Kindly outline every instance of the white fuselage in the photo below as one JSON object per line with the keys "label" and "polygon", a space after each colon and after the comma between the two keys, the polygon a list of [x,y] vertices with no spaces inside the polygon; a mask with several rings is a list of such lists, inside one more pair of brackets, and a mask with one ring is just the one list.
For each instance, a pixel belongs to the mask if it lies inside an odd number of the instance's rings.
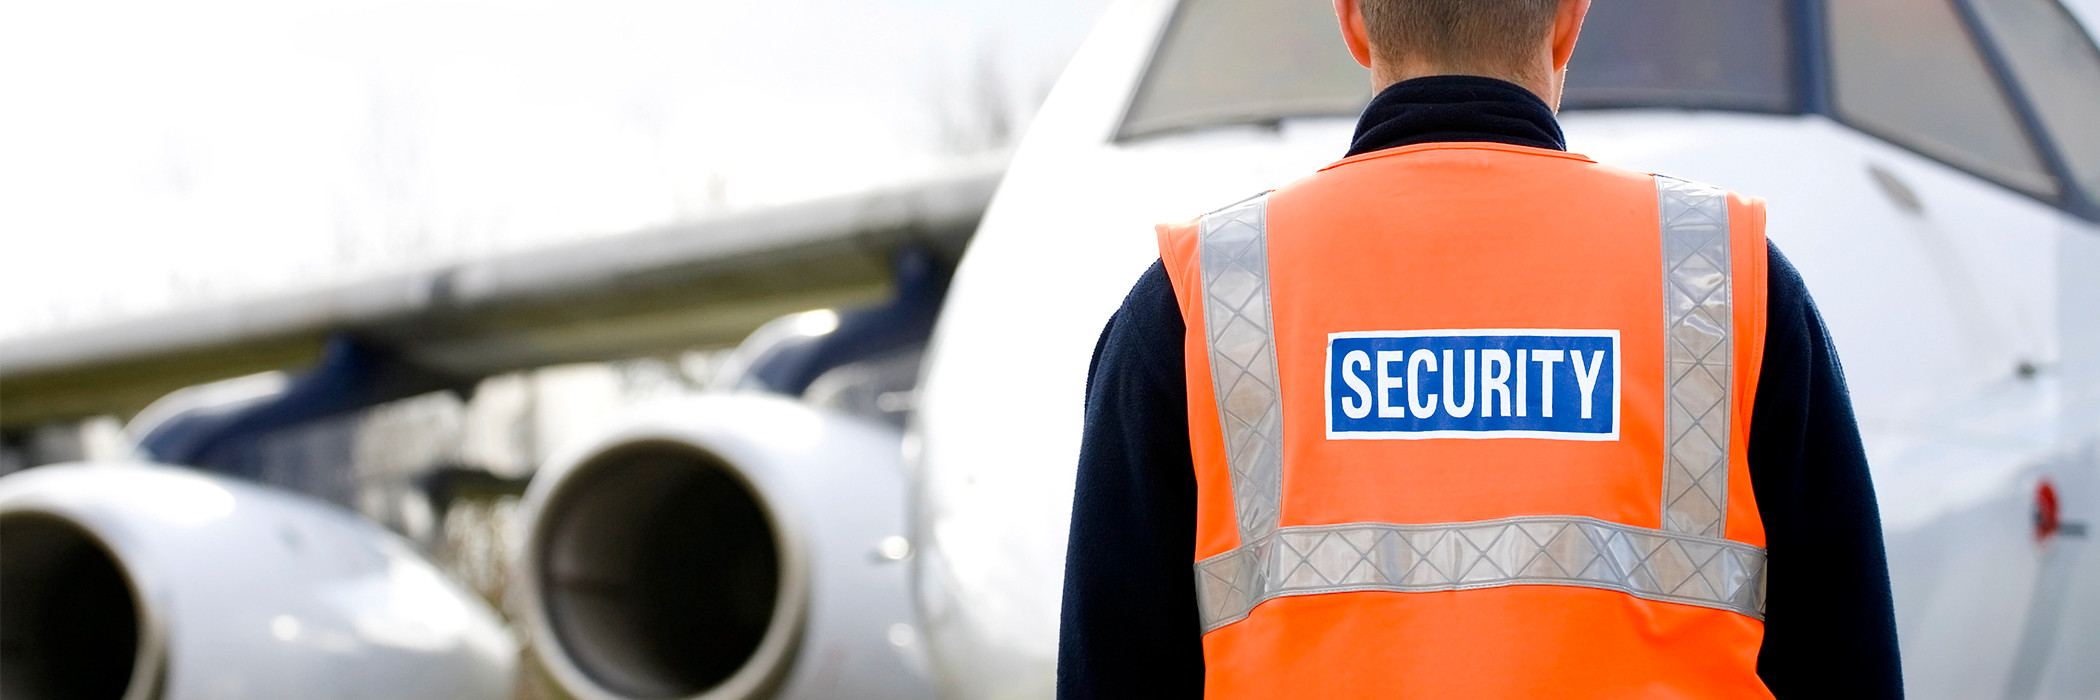
{"label": "white fuselage", "polygon": [[[2100,569],[2076,537],[2037,542],[2030,514],[2039,480],[2053,480],[2069,522],[2091,521],[2100,487],[2100,250],[2100,227],[1820,116],[1654,110],[1571,112],[1563,120],[1571,149],[1613,165],[1712,183],[1770,200],[1769,236],[1802,272],[1841,353],[1880,500],[1892,570],[1907,684],[1913,697],[2086,696],[2100,690],[2100,672],[2081,661],[2100,657]],[[915,427],[917,586],[924,630],[943,690],[955,697],[1047,696],[1054,672],[1060,589],[1087,361],[1104,323],[1157,253],[1153,223],[1186,219],[1309,173],[1344,154],[1354,120],[1330,117],[1208,129],[1118,143],[1113,136],[1172,1],[1134,0],[1118,4],[1078,56],[1031,129],[958,272],[931,348]]]}

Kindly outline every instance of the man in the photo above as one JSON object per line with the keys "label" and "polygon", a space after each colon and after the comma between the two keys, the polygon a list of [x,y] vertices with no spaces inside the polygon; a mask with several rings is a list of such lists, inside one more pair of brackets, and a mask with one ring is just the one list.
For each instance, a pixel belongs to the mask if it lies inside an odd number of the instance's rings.
{"label": "man", "polygon": [[1060,697],[1900,697],[1900,677],[1886,565],[1873,492],[1837,357],[1799,275],[1764,239],[1763,202],[1694,183],[1612,169],[1566,152],[1554,115],[1588,0],[1334,0],[1347,46],[1378,87],[1344,160],[1303,180],[1160,232],[1163,259],[1146,272],[1102,334],[1092,363],[1068,557],[1059,666]]}

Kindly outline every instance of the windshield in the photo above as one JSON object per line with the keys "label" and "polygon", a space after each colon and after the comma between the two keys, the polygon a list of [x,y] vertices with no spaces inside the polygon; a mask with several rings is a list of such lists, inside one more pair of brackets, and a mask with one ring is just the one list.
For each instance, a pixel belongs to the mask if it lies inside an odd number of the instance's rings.
{"label": "windshield", "polygon": [[[1167,28],[1118,134],[1123,139],[1228,124],[1270,123],[1293,117],[1356,115],[1369,98],[1369,74],[1346,53],[1329,3],[1282,0],[1185,0]],[[1777,111],[1795,110],[1793,43],[1788,20],[1791,4],[1783,0],[1619,0],[1593,5],[1572,63],[1563,108],[1663,107]]]}
{"label": "windshield", "polygon": [[1368,72],[1354,62],[1341,41],[1337,20],[1329,4],[1297,0],[1187,0],[1181,4],[1162,38],[1118,136],[1125,138],[1217,125],[1273,122],[1286,117],[1321,115],[1354,115],[1370,99]]}

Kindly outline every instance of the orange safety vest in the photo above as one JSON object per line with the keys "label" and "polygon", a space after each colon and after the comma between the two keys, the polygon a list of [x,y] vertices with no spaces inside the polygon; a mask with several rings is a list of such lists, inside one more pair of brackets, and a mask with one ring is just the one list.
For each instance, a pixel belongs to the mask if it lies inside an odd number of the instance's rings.
{"label": "orange safety vest", "polygon": [[1570,153],[1496,144],[1438,142],[1350,157],[1298,182],[1186,223],[1159,227],[1162,256],[1187,323],[1189,419],[1198,498],[1195,562],[1209,697],[1770,698],[1755,669],[1763,633],[1765,538],[1744,459],[1765,330],[1764,204],[1691,182],[1618,170]]}

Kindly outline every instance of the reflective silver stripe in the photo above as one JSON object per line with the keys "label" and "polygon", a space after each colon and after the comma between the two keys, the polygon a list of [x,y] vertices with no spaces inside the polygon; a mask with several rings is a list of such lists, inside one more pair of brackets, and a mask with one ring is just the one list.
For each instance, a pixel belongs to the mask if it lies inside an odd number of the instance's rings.
{"label": "reflective silver stripe", "polygon": [[1724,538],[1733,347],[1729,239],[1725,191],[1658,176],[1666,307],[1666,448],[1661,530],[1577,516],[1530,516],[1473,522],[1418,525],[1359,523],[1279,528],[1281,413],[1266,252],[1266,195],[1204,216],[1198,235],[1207,342],[1241,546],[1197,563],[1195,575],[1205,632],[1242,620],[1261,602],[1280,597],[1356,591],[1433,592],[1515,585],[1562,585],[1614,590],[1641,598],[1731,611],[1763,619],[1766,551]]}
{"label": "reflective silver stripe", "polygon": [[1279,384],[1271,320],[1266,235],[1266,193],[1204,216],[1199,228],[1199,258],[1204,296],[1204,319],[1212,378],[1232,488],[1235,513],[1241,543],[1258,541],[1276,528],[1281,492],[1280,449],[1282,444]]}
{"label": "reflective silver stripe", "polygon": [[1671,533],[1579,516],[1531,516],[1472,522],[1422,525],[1363,523],[1279,528],[1268,539],[1200,561],[1196,566],[1199,603],[1205,633],[1245,618],[1258,603],[1281,597],[1357,591],[1434,592],[1517,585],[1563,585],[1613,590],[1641,598],[1727,610],[1762,620],[1766,555],[1762,548],[1727,540]]}
{"label": "reflective silver stripe", "polygon": [[1666,463],[1662,499],[1662,529],[1671,532],[1722,538],[1725,524],[1731,408],[1730,395],[1733,352],[1730,238],[1726,192],[1714,187],[1660,176],[1656,178],[1660,219],[1665,299],[1665,364],[1667,395],[1665,410]]}

